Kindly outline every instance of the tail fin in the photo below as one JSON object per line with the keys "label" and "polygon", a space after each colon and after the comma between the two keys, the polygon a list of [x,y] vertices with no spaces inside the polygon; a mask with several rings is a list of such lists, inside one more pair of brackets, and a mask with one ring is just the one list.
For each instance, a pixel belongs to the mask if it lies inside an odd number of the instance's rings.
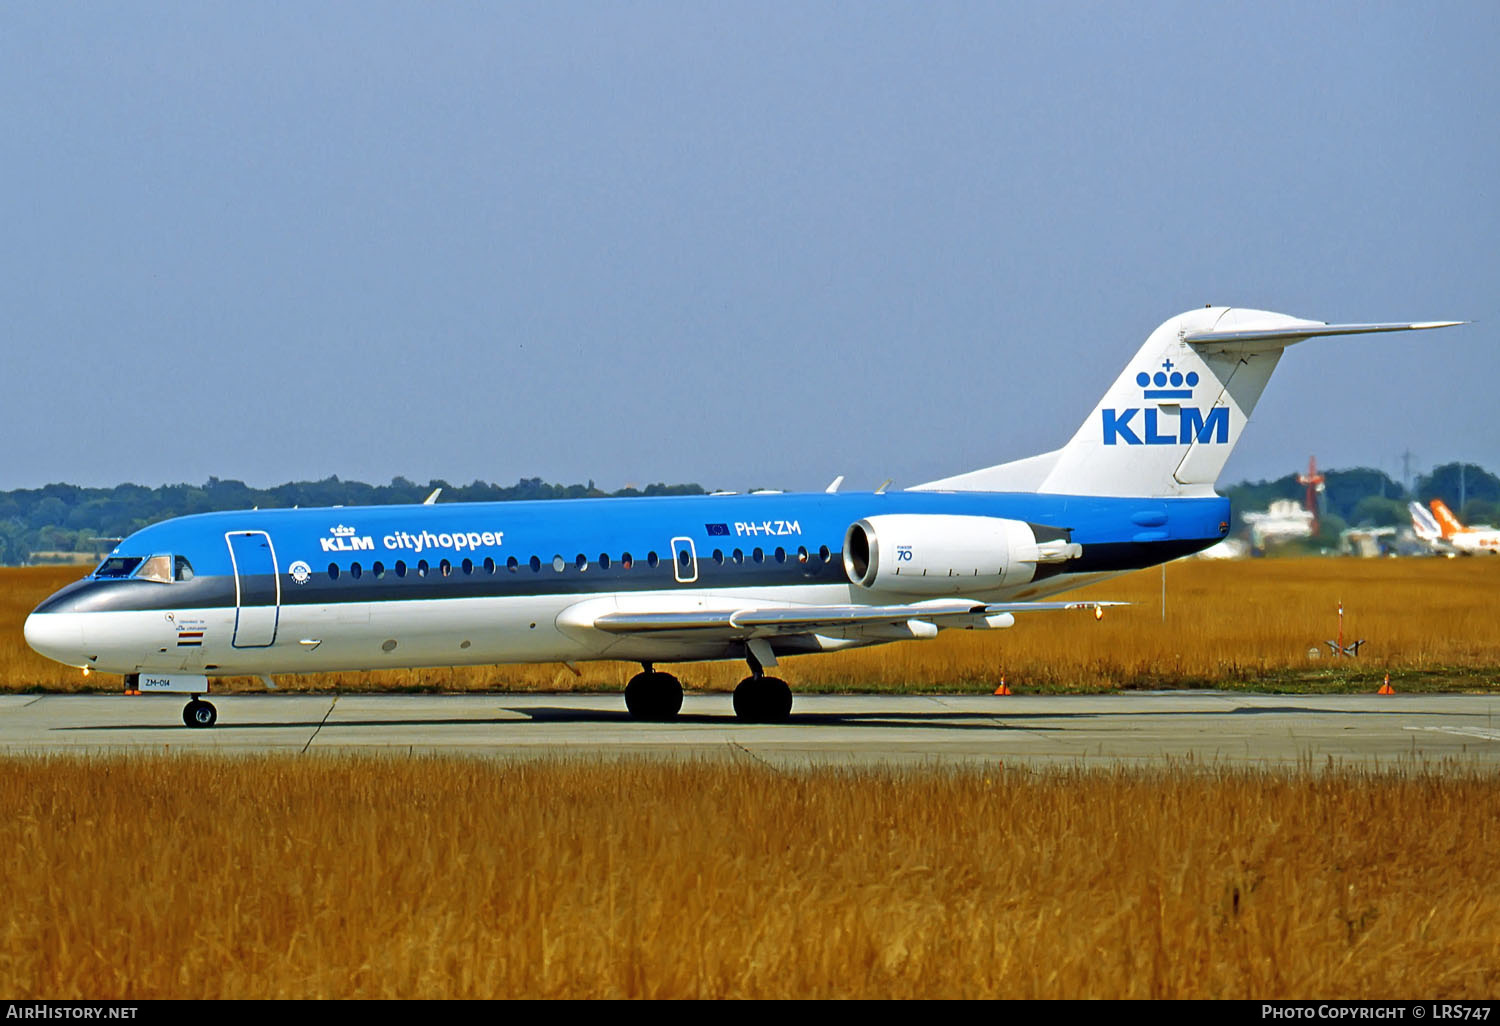
{"label": "tail fin", "polygon": [[1054,452],[921,485],[918,490],[998,491],[1019,490],[1067,494],[1151,497],[1209,495],[1285,347],[1311,337],[1446,327],[1460,322],[1331,325],[1259,310],[1210,307],[1178,315],[1157,327],[1065,447]]}
{"label": "tail fin", "polygon": [[1438,522],[1430,511],[1417,502],[1413,501],[1409,505],[1409,511],[1412,518],[1414,533],[1421,539],[1425,541],[1435,541],[1443,538],[1443,532]]}
{"label": "tail fin", "polygon": [[1433,514],[1441,527],[1441,534],[1444,539],[1450,539],[1456,534],[1462,533],[1468,530],[1465,526],[1440,499],[1434,499],[1429,502]]}

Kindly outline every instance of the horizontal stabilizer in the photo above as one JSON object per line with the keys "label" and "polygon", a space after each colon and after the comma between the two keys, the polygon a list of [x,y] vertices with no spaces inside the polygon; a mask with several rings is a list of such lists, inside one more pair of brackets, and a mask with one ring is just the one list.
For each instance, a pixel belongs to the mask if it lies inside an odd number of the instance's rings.
{"label": "horizontal stabilizer", "polygon": [[1226,352],[1263,343],[1272,343],[1284,346],[1315,337],[1423,330],[1462,325],[1463,321],[1411,322],[1356,324],[1331,324],[1309,321],[1298,324],[1283,324],[1273,328],[1254,330],[1200,331],[1183,334],[1183,341],[1205,350]]}

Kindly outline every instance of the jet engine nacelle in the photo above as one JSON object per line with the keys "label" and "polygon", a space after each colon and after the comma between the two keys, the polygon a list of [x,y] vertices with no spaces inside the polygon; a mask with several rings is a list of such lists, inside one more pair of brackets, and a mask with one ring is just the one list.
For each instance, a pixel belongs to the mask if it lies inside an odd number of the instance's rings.
{"label": "jet engine nacelle", "polygon": [[894,514],[873,516],[853,523],[846,532],[843,557],[849,580],[867,589],[924,595],[978,592],[1024,584],[1036,577],[1039,565],[1063,562],[1081,555],[1081,546],[1068,540],[1066,531],[1010,519],[981,516],[925,514]]}

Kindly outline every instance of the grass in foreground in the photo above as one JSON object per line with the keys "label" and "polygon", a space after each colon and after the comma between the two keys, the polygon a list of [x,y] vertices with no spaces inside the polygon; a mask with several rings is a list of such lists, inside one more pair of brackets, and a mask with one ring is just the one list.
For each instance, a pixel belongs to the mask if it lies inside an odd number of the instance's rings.
{"label": "grass in foreground", "polygon": [[1055,771],[774,773],[761,767],[638,763],[524,763],[364,757],[132,758],[1,760],[0,825],[10,869],[0,876],[0,991],[18,998],[547,997],[1290,997],[1493,996],[1500,987],[1500,795],[1492,778],[1419,772]]}
{"label": "grass in foreground", "polygon": [[[1232,562],[1184,561],[1167,566],[1166,619],[1161,614],[1161,570],[1140,571],[1065,596],[1130,601],[1097,623],[1088,613],[1021,613],[1014,629],[992,632],[943,632],[938,639],[786,660],[783,676],[803,691],[992,691],[1003,676],[1012,687],[1035,691],[1096,691],[1129,688],[1219,687],[1298,691],[1374,691],[1388,671],[1399,690],[1500,690],[1500,624],[1492,606],[1500,580],[1500,558],[1371,560],[1310,558]],[[584,663],[578,676],[557,663],[289,676],[279,683],[292,690],[608,690],[621,688],[638,667],[620,663]],[[49,662],[26,647],[20,631],[25,615],[49,593],[80,575],[76,568],[0,569],[0,690],[115,690],[118,677],[84,679],[79,671]],[[746,674],[743,663],[685,664],[677,672],[686,685],[728,691]],[[1332,659],[1324,640],[1337,638],[1339,602],[1345,607],[1345,640],[1367,639],[1357,659]],[[263,687],[258,681],[229,681],[226,689]]]}

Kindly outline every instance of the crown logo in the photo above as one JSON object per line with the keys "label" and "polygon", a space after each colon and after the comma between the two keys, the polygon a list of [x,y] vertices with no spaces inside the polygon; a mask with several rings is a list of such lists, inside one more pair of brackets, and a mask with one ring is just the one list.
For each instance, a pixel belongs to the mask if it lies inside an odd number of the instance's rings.
{"label": "crown logo", "polygon": [[1142,371],[1136,375],[1137,384],[1144,389],[1144,398],[1149,399],[1192,399],[1193,389],[1198,385],[1200,378],[1196,372],[1190,371],[1185,374],[1178,370],[1174,370],[1175,365],[1169,358],[1162,363],[1162,369],[1153,374]]}
{"label": "crown logo", "polygon": [[342,525],[331,527],[331,534],[337,537],[349,537],[356,535],[356,529],[353,527]]}

